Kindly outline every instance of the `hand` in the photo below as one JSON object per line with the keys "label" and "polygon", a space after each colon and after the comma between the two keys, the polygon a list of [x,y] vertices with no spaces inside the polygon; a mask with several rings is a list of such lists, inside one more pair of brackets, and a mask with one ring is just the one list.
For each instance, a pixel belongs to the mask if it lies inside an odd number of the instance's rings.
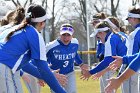
{"label": "hand", "polygon": [[39,79],[38,82],[39,85],[43,87],[44,87],[46,83],[45,84],[44,80]]}
{"label": "hand", "polygon": [[88,71],[89,67],[87,64],[82,64],[84,65],[80,66],[81,70],[83,69],[87,69]]}
{"label": "hand", "polygon": [[28,75],[28,74],[24,73],[22,76],[22,79],[28,83],[30,83],[31,80],[30,79]]}
{"label": "hand", "polygon": [[66,76],[62,74],[56,73],[54,73],[55,76],[59,82],[63,87],[66,86],[67,82],[68,81]]}
{"label": "hand", "polygon": [[88,80],[91,75],[92,74],[90,74],[88,69],[82,69],[80,79],[84,80]]}
{"label": "hand", "polygon": [[103,74],[104,76],[104,72],[100,71],[102,72],[95,73],[97,74],[92,75],[92,79],[94,80],[99,79]]}
{"label": "hand", "polygon": [[121,84],[121,80],[120,82],[118,78],[112,78],[108,80],[108,84],[105,88],[105,93],[110,93],[115,92],[116,93],[117,90]]}
{"label": "hand", "polygon": [[122,64],[122,60],[123,62],[122,57],[118,56],[111,56],[116,59],[111,63],[110,62],[109,68],[116,71]]}
{"label": "hand", "polygon": [[86,64],[82,64],[84,65],[80,66],[81,70],[81,74],[83,74],[79,77],[84,80],[87,79],[87,81],[90,76],[88,75],[90,74],[88,68],[89,70],[89,66]]}
{"label": "hand", "polygon": [[92,74],[92,78],[95,80],[98,79],[108,71],[111,69],[107,68],[93,75]]}

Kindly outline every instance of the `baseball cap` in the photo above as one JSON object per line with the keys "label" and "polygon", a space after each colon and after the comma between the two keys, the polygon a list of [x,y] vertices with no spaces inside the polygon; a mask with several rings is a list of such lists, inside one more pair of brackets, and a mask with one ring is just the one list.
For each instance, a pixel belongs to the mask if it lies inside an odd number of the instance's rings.
{"label": "baseball cap", "polygon": [[109,27],[106,27],[102,28],[98,28],[94,30],[94,32],[89,36],[92,37],[97,36],[95,35],[99,32],[103,32],[106,31],[110,29]]}
{"label": "baseball cap", "polygon": [[129,17],[132,18],[140,18],[140,14],[131,13],[129,12],[126,18],[127,21]]}
{"label": "baseball cap", "polygon": [[73,25],[67,24],[63,24],[60,29],[60,35],[67,33],[71,35],[73,35],[74,31],[73,27],[71,26]]}

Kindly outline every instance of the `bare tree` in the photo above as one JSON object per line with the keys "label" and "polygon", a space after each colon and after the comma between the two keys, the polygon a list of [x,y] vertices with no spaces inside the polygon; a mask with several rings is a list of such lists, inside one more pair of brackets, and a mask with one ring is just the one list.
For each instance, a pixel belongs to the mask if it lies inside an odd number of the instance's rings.
{"label": "bare tree", "polygon": [[118,8],[120,0],[117,0],[117,3],[115,7],[114,2],[114,0],[111,0],[111,12],[112,16],[117,16],[116,12]]}
{"label": "bare tree", "polygon": [[[66,7],[66,5],[65,4],[69,1],[65,0],[60,1],[62,2],[57,2],[60,0],[53,0],[53,4],[52,9],[49,9],[53,11],[51,11],[52,17],[50,23],[51,21],[51,34],[50,39],[51,41],[55,39],[57,35],[57,33],[56,28],[58,24],[61,19],[61,18],[63,15],[63,11]],[[58,8],[57,3],[58,5],[61,4],[61,8],[60,5]]]}
{"label": "bare tree", "polygon": [[47,0],[42,0],[42,6],[44,6],[44,7],[47,11],[47,6],[48,8],[47,4],[48,4]]}
{"label": "bare tree", "polygon": [[19,0],[11,0],[15,6],[20,6],[18,5],[25,7],[28,5],[26,4],[30,5],[36,0],[25,0],[27,1],[24,0],[24,4],[23,1]]}
{"label": "bare tree", "polygon": [[52,30],[51,37],[51,41],[55,39],[55,29],[54,25],[55,17],[55,4],[56,0],[53,0],[52,15],[52,19],[51,22]]}
{"label": "bare tree", "polygon": [[22,4],[21,4],[19,0],[11,0],[16,7],[18,6],[22,6],[23,5],[23,7],[27,7],[26,6],[29,1],[31,5],[32,1],[33,0],[26,0],[24,4]]}
{"label": "bare tree", "polygon": [[97,0],[93,1],[92,0],[88,1],[91,2],[89,4],[91,8],[92,6],[92,9],[98,13],[101,12],[107,12],[109,10],[111,15],[113,16],[117,16],[117,10],[119,6],[120,0]]}
{"label": "bare tree", "polygon": [[92,7],[92,9],[95,9],[97,13],[98,12],[99,13],[105,11],[107,7],[107,0],[95,0],[95,2],[91,1],[89,1],[90,7]]}
{"label": "bare tree", "polygon": [[132,4],[133,6],[140,3],[140,0],[132,0]]}
{"label": "bare tree", "polygon": [[[18,4],[20,5],[19,1],[17,0],[17,2],[13,0],[12,1],[15,6],[18,6]],[[17,3],[18,2],[18,3]]]}
{"label": "bare tree", "polygon": [[81,11],[81,22],[83,22],[83,25],[86,31],[87,27],[86,26],[87,21],[86,18],[87,14],[87,10],[86,7],[87,9],[86,4],[87,3],[86,0],[79,0]]}

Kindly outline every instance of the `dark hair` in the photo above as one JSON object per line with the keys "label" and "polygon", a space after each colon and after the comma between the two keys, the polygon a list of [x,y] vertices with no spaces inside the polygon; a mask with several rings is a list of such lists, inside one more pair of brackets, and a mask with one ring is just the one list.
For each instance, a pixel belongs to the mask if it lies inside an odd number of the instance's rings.
{"label": "dark hair", "polygon": [[101,21],[99,20],[104,20],[106,17],[105,13],[101,12],[102,13],[98,13],[94,15],[93,15],[92,19],[90,23],[94,26],[97,26],[95,25]]}
{"label": "dark hair", "polygon": [[1,24],[0,22],[1,26],[7,25],[9,23],[7,19],[3,18],[1,20]]}
{"label": "dark hair", "polygon": [[71,24],[67,23],[66,24],[62,24],[61,28],[62,27],[69,27],[73,28],[73,26]]}
{"label": "dark hair", "polygon": [[126,28],[123,26],[121,26],[120,29],[120,31],[126,33]]}
{"label": "dark hair", "polygon": [[36,26],[34,25],[38,22],[33,22],[32,23],[31,18],[36,18],[41,17],[45,15],[46,15],[46,13],[45,9],[41,6],[36,4],[32,4],[32,6],[31,4],[27,10],[27,15],[25,15],[25,19],[23,20],[21,24],[16,30],[11,32],[12,33],[9,33],[6,39],[7,40],[11,39],[10,38],[14,33],[15,32],[16,32],[24,28],[29,24],[33,26]]}
{"label": "dark hair", "polygon": [[15,23],[12,25],[16,25],[21,23],[25,16],[25,9],[23,7],[19,6],[17,6],[16,10],[10,11],[2,18],[1,22],[1,26],[7,25],[8,24],[12,22]]}
{"label": "dark hair", "polygon": [[[124,40],[123,36],[119,34],[113,30],[112,29],[109,24],[105,21],[98,23],[95,28],[100,28],[109,27],[113,33],[119,35],[122,40]],[[110,30],[105,31],[108,33]]]}
{"label": "dark hair", "polygon": [[[135,8],[137,7],[134,6],[130,7],[128,11],[129,13],[140,14],[140,8]],[[139,19],[140,21],[140,18],[138,18]]]}
{"label": "dark hair", "polygon": [[23,7],[19,6],[18,6],[13,15],[13,20],[15,25],[20,24],[25,17],[25,9]]}
{"label": "dark hair", "polygon": [[93,14],[93,19],[96,19],[94,18],[99,19],[105,19],[106,17],[105,13],[101,12],[102,13],[98,13],[94,15]]}
{"label": "dark hair", "polygon": [[131,13],[138,14],[140,14],[140,8],[135,8],[137,7],[133,6],[131,7],[130,7],[128,11]]}
{"label": "dark hair", "polygon": [[[111,16],[112,17],[108,17],[108,18],[120,31],[125,33],[125,28],[121,27],[121,26],[119,21],[120,20],[115,17]],[[111,27],[111,26],[110,25],[110,27]]]}
{"label": "dark hair", "polygon": [[7,25],[8,24],[12,21],[12,17],[15,11],[11,11],[7,12],[5,16],[1,19],[1,26]]}

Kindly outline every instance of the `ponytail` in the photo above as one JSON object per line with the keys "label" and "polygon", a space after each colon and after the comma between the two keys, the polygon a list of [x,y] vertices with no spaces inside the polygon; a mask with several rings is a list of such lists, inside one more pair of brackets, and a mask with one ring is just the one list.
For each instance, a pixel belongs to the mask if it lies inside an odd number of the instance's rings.
{"label": "ponytail", "polygon": [[[9,40],[14,33],[18,31],[22,31],[21,30],[21,29],[25,29],[24,28],[29,24],[35,27],[35,26],[38,22],[42,22],[46,20],[47,18],[46,12],[44,8],[43,7],[39,5],[33,4],[32,6],[31,4],[27,10],[27,14],[23,16],[25,16],[25,18],[19,26],[18,28],[11,32],[7,35],[6,40]],[[21,14],[21,17],[24,13],[25,12],[23,8],[19,8],[18,10],[20,10],[15,12],[18,12],[16,13],[20,15],[16,15],[18,16],[14,18],[16,19],[17,17],[18,19]],[[23,32],[24,30],[22,30]]]}
{"label": "ponytail", "polygon": [[15,32],[19,31],[24,28],[29,24],[31,23],[31,15],[28,16],[24,19],[26,20],[23,20],[21,24],[20,24],[18,28],[8,34],[6,38],[6,41],[8,41]]}

